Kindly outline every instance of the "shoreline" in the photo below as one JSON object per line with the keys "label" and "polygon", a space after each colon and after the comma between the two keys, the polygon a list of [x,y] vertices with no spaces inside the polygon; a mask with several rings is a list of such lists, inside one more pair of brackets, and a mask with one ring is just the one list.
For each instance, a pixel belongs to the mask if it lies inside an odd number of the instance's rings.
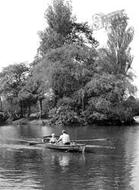
{"label": "shoreline", "polygon": [[8,121],[9,124],[18,125],[26,125],[24,124],[28,125],[26,124],[33,125],[39,125],[43,126],[47,124],[48,124],[48,119],[35,119],[31,120],[29,119],[23,118],[18,120],[17,120],[9,122]]}
{"label": "shoreline", "polygon": [[[8,124],[19,125],[36,125],[43,126],[48,125],[52,126],[57,124],[55,124],[51,125],[49,119],[33,119],[31,120],[26,118],[22,118],[14,121],[8,121]],[[89,125],[105,126],[127,126],[139,123],[139,122],[136,121],[138,120],[133,119],[132,121],[128,122],[119,123],[118,121],[98,121],[93,123],[89,123],[87,124],[86,122],[86,126]],[[81,127],[81,125],[85,126],[85,124],[73,123],[75,124],[71,123],[71,126],[76,125],[76,126],[80,125]]]}

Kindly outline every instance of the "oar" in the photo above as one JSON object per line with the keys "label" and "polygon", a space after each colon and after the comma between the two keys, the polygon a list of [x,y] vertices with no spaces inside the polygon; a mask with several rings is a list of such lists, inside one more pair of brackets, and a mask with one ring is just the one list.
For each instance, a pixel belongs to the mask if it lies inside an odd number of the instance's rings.
{"label": "oar", "polygon": [[[52,136],[53,135],[49,135],[41,137],[44,139],[45,138],[51,138]],[[57,138],[59,138],[59,136],[57,135],[54,136]]]}
{"label": "oar", "polygon": [[1,138],[0,140],[5,141],[5,140],[8,141],[12,141],[17,142],[15,141],[27,143],[30,141],[28,140],[23,139],[19,139],[15,138],[17,139],[13,138]]}
{"label": "oar", "polygon": [[[86,142],[99,141],[106,141],[109,139],[100,138],[102,139],[73,139],[70,141],[79,142]],[[50,137],[51,139],[51,135],[46,136],[42,137],[42,139],[46,140],[46,142],[49,141]],[[59,138],[59,136],[54,136],[57,138]],[[44,140],[44,142],[45,142],[45,141]],[[39,145],[39,142],[38,143]],[[37,143],[36,142],[36,144],[37,144]]]}
{"label": "oar", "polygon": [[[91,138],[93,139],[73,139],[70,141],[108,141],[110,139],[104,138],[99,138],[95,139]],[[45,139],[50,138],[53,136],[50,135],[46,135],[48,136],[43,136],[42,139],[43,139],[47,138]],[[59,136],[57,135],[54,136],[57,138],[59,138]]]}
{"label": "oar", "polygon": [[107,141],[109,139],[105,139],[103,138],[101,139],[76,139],[78,140],[74,139],[76,140],[72,140],[70,141],[81,142],[85,142],[98,141]]}
{"label": "oar", "polygon": [[[45,142],[49,142],[49,139],[53,136],[50,135],[46,135],[48,136],[43,136],[41,139],[43,140],[40,142],[31,141],[30,140],[29,145],[31,145],[44,144]],[[58,137],[60,136],[56,136],[54,137]]]}
{"label": "oar", "polygon": [[44,144],[44,142],[39,142],[32,141],[28,142],[30,144],[28,145],[33,145]]}
{"label": "oar", "polygon": [[[75,139],[70,141],[73,142],[87,142],[100,141],[106,141],[109,139],[105,139],[101,138],[103,139]],[[43,143],[48,142],[49,142],[49,140],[51,137],[51,135],[47,135],[49,136],[45,136],[41,138],[44,139],[42,142],[28,141],[29,145],[45,144]],[[60,136],[55,136],[57,138]]]}
{"label": "oar", "polygon": [[[8,138],[0,139],[3,140],[7,140],[17,142],[15,141],[22,142],[26,143],[30,145],[44,144],[44,142],[43,141],[39,141],[39,140],[44,139],[48,140],[48,142],[50,137],[51,139],[51,135],[47,135],[49,136],[45,136],[41,138],[39,138],[38,141],[32,140],[20,139]],[[56,137],[58,137],[57,135]]]}

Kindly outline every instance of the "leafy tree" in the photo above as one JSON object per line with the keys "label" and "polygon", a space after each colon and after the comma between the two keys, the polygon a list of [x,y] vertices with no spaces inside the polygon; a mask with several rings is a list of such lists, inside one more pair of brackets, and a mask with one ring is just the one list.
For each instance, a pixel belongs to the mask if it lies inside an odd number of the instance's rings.
{"label": "leafy tree", "polygon": [[[58,99],[63,97],[66,96],[71,96],[74,92],[78,90],[82,87],[89,81],[93,74],[94,70],[94,65],[96,53],[95,49],[89,48],[86,46],[73,45],[75,44],[71,45],[66,45],[62,47],[52,50],[47,54],[41,63],[34,68],[35,73],[37,73],[41,76],[41,80],[45,81],[46,86],[53,89],[54,94],[55,94]],[[35,75],[36,78],[36,74]]]}
{"label": "leafy tree", "polygon": [[123,104],[129,95],[133,95],[136,89],[132,84],[132,80],[133,76],[132,72],[130,71],[132,62],[132,57],[130,53],[130,49],[129,45],[133,38],[133,28],[127,28],[128,23],[128,19],[126,15],[117,15],[112,18],[109,29],[108,34],[108,44],[107,48],[102,48],[98,50],[98,58],[96,61],[96,68],[97,72],[91,80],[85,87],[87,99],[88,99],[88,104],[87,108],[84,113],[88,120],[92,121],[97,120],[113,120],[121,122],[131,120],[132,116],[132,112],[133,110]]}
{"label": "leafy tree", "polygon": [[80,43],[82,44],[83,42],[90,43],[90,45],[94,45],[98,43],[96,41],[92,36],[92,32],[89,28],[87,24],[88,23],[78,23],[76,22],[76,18],[72,16],[72,8],[69,2],[65,2],[64,0],[53,0],[52,5],[50,5],[46,11],[45,16],[48,26],[44,31],[39,32],[40,39],[41,39],[39,48],[38,49],[38,54],[42,57],[51,49],[55,49],[60,47],[66,44],[76,43]]}
{"label": "leafy tree", "polygon": [[18,96],[19,92],[23,87],[25,85],[29,70],[29,68],[24,64],[26,63],[19,63],[21,64],[16,64],[5,67],[3,70],[0,74],[0,92],[3,97],[8,101],[11,108],[8,109],[12,111],[12,112],[17,110],[16,106],[14,108],[14,104],[15,105],[19,105],[19,101]]}
{"label": "leafy tree", "polygon": [[[92,32],[86,23],[77,23],[75,17],[72,16],[72,8],[70,3],[63,0],[57,0],[59,1],[54,0],[48,8],[45,13],[45,17],[47,22],[47,26],[45,30],[40,33],[40,45],[38,49],[38,54],[35,59],[33,63],[33,67],[32,77],[34,82],[39,81],[40,84],[44,84],[41,90],[47,92],[51,87],[55,95],[55,105],[59,99],[65,96],[71,96],[75,91],[79,89],[81,85],[83,86],[91,75],[89,70],[84,68],[87,66],[82,63],[89,64],[90,68],[94,62],[95,51],[94,47],[97,43],[92,36]],[[88,45],[90,44],[91,48]],[[88,74],[88,78],[86,77]]]}
{"label": "leafy tree", "polygon": [[39,51],[39,55],[44,56],[48,50],[58,48],[56,47],[60,47],[64,44],[65,40],[65,37],[71,32],[72,28],[71,8],[69,5],[69,4],[66,3],[65,4],[63,0],[57,0],[59,1],[54,0],[51,6],[50,4],[49,6],[45,13],[45,18],[47,22],[48,26],[45,30],[46,31],[39,32],[41,41],[40,42],[40,46],[38,50]]}
{"label": "leafy tree", "polygon": [[110,27],[108,33],[108,40],[107,45],[108,43],[108,48],[103,49],[105,48],[99,50],[99,54],[98,65],[99,70],[111,74],[116,75],[118,76],[116,77],[121,79],[121,83],[125,82],[125,87],[121,95],[124,97],[127,94],[134,94],[135,90],[136,90],[134,86],[130,84],[132,80],[134,75],[131,71],[131,67],[133,58],[130,52],[131,50],[130,46],[129,46],[133,39],[134,33],[134,31],[132,27],[128,27],[128,18],[126,14],[125,13],[121,15],[120,14],[115,16],[113,19],[113,16],[111,22]]}
{"label": "leafy tree", "polygon": [[122,74],[126,76],[127,76],[132,63],[133,57],[132,57],[130,52],[131,48],[129,46],[133,39],[134,33],[134,31],[132,27],[127,28],[128,26],[128,18],[125,14],[119,15],[121,14],[117,15],[113,18],[113,16],[109,27],[108,34],[107,48],[103,48],[99,49],[99,61],[98,59],[99,69],[101,65],[103,70],[104,68],[105,70],[104,71],[109,73],[116,74]]}
{"label": "leafy tree", "polygon": [[30,115],[31,111],[31,106],[36,104],[39,103],[38,106],[39,106],[40,118],[42,114],[42,102],[45,97],[46,90],[44,89],[46,89],[45,82],[44,84],[43,80],[40,80],[36,77],[38,77],[36,74],[35,76],[36,71],[33,76],[28,77],[28,79],[25,86],[23,87],[19,93],[19,97],[20,101],[23,109],[24,106],[25,110],[28,109],[28,116]]}
{"label": "leafy tree", "polygon": [[41,42],[38,50],[39,54],[33,67],[32,78],[35,83],[44,84],[39,88],[38,95],[45,92],[50,88],[53,90],[55,101],[55,108],[49,114],[54,116],[53,120],[66,124],[66,121],[72,122],[77,121],[97,122],[100,121],[112,121],[121,122],[131,120],[133,110],[128,107],[125,101],[129,95],[134,95],[135,89],[131,82],[133,75],[130,71],[131,69],[132,59],[129,46],[133,38],[134,33],[132,28],[128,28],[128,19],[125,14],[112,17],[108,33],[108,40],[107,47],[96,50],[95,48],[96,42],[92,36],[92,32],[86,23],[77,23],[75,18],[72,17],[71,6],[63,1],[59,0],[60,1],[53,1],[46,12],[46,18],[48,25],[45,31],[40,33]]}
{"label": "leafy tree", "polygon": [[27,66],[26,67],[25,63],[20,63],[22,64],[18,64],[10,65],[4,68],[2,72],[0,74],[0,83],[1,89],[0,87],[1,93],[3,93],[5,95],[12,94],[10,95],[17,96],[19,91],[22,87],[23,86],[24,86],[26,78],[27,78],[27,73],[29,70]]}

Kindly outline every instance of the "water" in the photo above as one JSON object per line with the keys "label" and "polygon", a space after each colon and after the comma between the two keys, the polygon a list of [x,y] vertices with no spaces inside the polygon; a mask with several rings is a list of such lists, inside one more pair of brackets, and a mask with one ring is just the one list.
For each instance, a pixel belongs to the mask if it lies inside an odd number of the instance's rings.
{"label": "water", "polygon": [[83,127],[67,128],[68,131],[73,139],[89,139],[91,138],[96,139],[90,143],[101,146],[101,149],[96,150],[94,153],[87,153],[83,154],[79,153],[70,153],[62,152],[46,149],[43,147],[35,146],[31,146],[19,140],[22,139],[27,140],[38,139],[53,132],[59,135],[62,129],[60,128],[56,128],[33,126],[6,126],[0,127],[0,190],[73,190],[139,190],[139,125],[131,127],[90,127]]}

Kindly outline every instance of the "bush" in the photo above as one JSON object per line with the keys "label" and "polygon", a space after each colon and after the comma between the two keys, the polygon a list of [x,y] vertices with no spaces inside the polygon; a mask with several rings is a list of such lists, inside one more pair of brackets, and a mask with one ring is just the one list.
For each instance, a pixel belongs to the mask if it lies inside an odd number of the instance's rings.
{"label": "bush", "polygon": [[50,117],[51,124],[62,125],[68,125],[76,123],[79,123],[80,121],[80,120],[77,114],[70,106],[66,105],[62,105],[57,108],[53,108],[55,109],[50,110],[49,115],[49,119]]}
{"label": "bush", "polygon": [[0,124],[2,124],[8,119],[8,115],[6,113],[2,112],[0,112]]}

